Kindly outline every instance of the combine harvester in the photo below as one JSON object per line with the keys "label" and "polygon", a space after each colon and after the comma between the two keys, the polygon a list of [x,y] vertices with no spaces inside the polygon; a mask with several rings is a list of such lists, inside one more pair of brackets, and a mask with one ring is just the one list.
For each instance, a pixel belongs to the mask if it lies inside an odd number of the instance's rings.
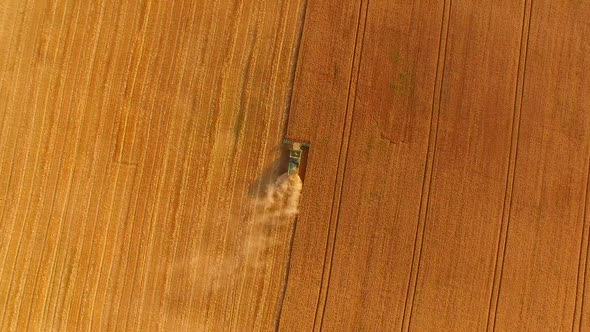
{"label": "combine harvester", "polygon": [[288,175],[290,176],[298,174],[299,168],[301,161],[301,157],[303,152],[302,148],[306,148],[306,149],[310,148],[310,143],[294,141],[288,139],[284,139],[283,143],[289,146],[289,160]]}

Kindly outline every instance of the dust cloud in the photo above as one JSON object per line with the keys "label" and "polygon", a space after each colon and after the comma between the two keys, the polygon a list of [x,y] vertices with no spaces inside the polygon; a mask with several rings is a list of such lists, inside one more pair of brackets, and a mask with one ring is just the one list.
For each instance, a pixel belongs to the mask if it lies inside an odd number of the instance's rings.
{"label": "dust cloud", "polygon": [[302,187],[302,183],[301,179],[297,174],[291,175],[285,173],[277,178],[275,182],[267,188],[266,195],[261,199],[257,203],[259,211],[255,219],[260,222],[266,222],[270,220],[274,220],[278,221],[290,218],[294,216],[298,213],[298,205]]}
{"label": "dust cloud", "polygon": [[[271,283],[284,282],[277,279],[280,270],[286,270],[286,260],[302,189],[302,179],[297,175],[282,174],[264,185],[255,193],[247,196],[226,213],[213,215],[214,219],[198,228],[198,233],[186,243],[193,243],[192,248],[182,253],[169,265],[162,265],[161,276],[169,281],[165,293],[165,303],[153,303],[159,312],[167,311],[168,315],[178,320],[189,319],[195,324],[215,324],[209,320],[213,313],[235,310],[249,315],[247,306],[253,295],[260,291],[258,296],[278,298],[279,294],[275,292],[283,287],[271,286]],[[228,321],[220,324],[237,324]],[[256,287],[254,292],[252,285],[262,285]]]}
{"label": "dust cloud", "polygon": [[193,264],[208,267],[202,271],[204,279],[201,280],[211,289],[216,291],[220,288],[231,287],[231,280],[236,278],[240,279],[260,269],[270,268],[274,262],[274,248],[287,246],[285,234],[290,231],[298,211],[298,206],[302,188],[302,181],[298,174],[290,175],[286,173],[279,176],[275,181],[268,184],[264,191],[251,201],[252,207],[248,216],[239,220],[227,220],[226,228],[230,240],[222,245],[221,251],[213,251],[215,257],[211,257],[212,252],[206,249],[195,256],[202,264]]}
{"label": "dust cloud", "polygon": [[268,251],[277,245],[276,240],[273,234],[276,230],[283,229],[290,226],[290,222],[298,214],[298,206],[302,188],[302,183],[301,179],[297,174],[293,175],[289,175],[286,173],[277,178],[274,182],[269,185],[261,196],[256,199],[254,212],[250,221],[251,227],[245,237],[242,255],[242,259],[247,268],[255,269],[265,264]]}

